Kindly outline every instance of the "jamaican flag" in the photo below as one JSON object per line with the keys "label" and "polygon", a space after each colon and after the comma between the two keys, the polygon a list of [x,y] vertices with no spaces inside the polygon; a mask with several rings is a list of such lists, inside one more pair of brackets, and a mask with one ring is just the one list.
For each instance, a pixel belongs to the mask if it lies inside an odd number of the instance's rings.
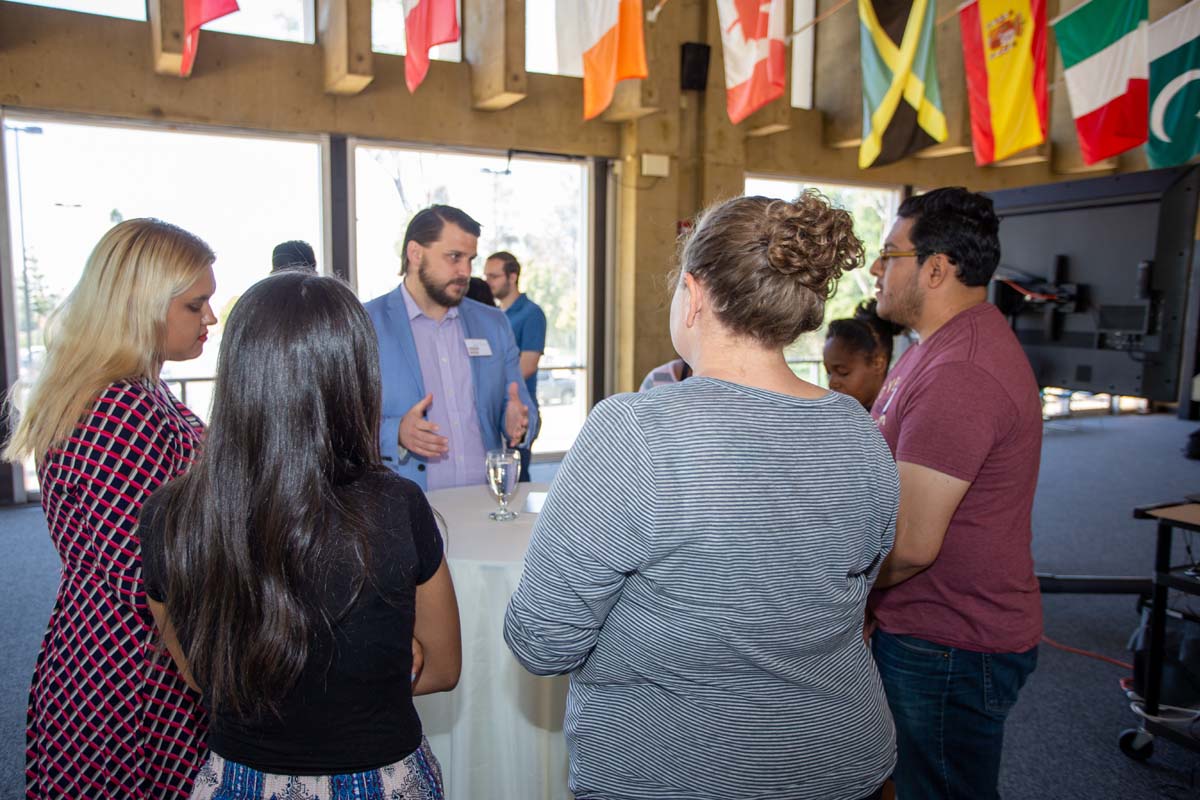
{"label": "jamaican flag", "polygon": [[937,77],[934,40],[935,0],[858,0],[860,23],[860,43],[863,79],[863,138],[859,154],[859,167],[864,168],[892,163],[947,138],[947,127],[942,109]]}

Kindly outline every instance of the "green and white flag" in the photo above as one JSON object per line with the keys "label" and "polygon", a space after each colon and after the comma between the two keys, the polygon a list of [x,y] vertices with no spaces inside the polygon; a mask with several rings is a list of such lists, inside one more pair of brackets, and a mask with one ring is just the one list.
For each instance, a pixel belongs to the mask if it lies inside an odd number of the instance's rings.
{"label": "green and white flag", "polygon": [[1161,19],[1149,29],[1149,48],[1150,65],[1149,76],[1150,121],[1146,152],[1148,161],[1153,169],[1185,163],[1200,152],[1200,0],[1193,1]]}

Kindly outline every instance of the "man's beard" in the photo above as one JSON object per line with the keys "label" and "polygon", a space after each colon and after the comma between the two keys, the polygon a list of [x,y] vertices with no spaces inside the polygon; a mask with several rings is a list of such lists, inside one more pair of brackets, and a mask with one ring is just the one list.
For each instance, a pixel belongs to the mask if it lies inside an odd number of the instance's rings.
{"label": "man's beard", "polygon": [[918,275],[915,271],[911,280],[900,293],[891,293],[887,308],[877,308],[877,312],[881,318],[910,329],[919,318],[924,299],[923,293],[919,287]]}
{"label": "man's beard", "polygon": [[[460,304],[466,295],[466,289],[469,284],[469,279],[455,279],[439,286],[430,279],[425,269],[425,261],[423,256],[417,267],[418,278],[427,295],[437,303],[446,308],[453,308]],[[463,290],[462,294],[455,296],[447,291],[452,286],[461,286]]]}

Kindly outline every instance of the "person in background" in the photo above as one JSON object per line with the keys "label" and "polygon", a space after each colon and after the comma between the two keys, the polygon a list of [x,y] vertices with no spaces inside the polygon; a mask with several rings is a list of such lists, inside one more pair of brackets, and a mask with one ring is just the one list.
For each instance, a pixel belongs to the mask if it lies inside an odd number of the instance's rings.
{"label": "person in background", "polygon": [[949,187],[906,199],[870,272],[876,277],[879,316],[915,331],[921,343],[908,349],[896,364],[871,410],[898,464],[901,492],[895,547],[881,570],[869,607],[878,625],[871,642],[899,734],[896,792],[900,798],[997,798],[1005,719],[1037,661],[1037,645],[1042,635],[1042,606],[1031,551],[1031,516],[1041,454],[1042,414],[1037,383],[1030,364],[1003,314],[986,300],[987,286],[1000,260],[999,223],[990,198]]}
{"label": "person in background", "polygon": [[521,580],[506,609],[505,638],[520,663],[536,674],[571,673],[564,730],[570,753],[570,787],[576,797],[854,800],[876,797],[895,762],[894,732],[882,686],[863,635],[864,607],[872,582],[891,546],[898,496],[896,468],[879,431],[855,400],[798,379],[785,361],[784,346],[821,325],[825,303],[842,271],[861,265],[864,252],[849,215],[812,190],[793,202],[741,196],[705,211],[684,247],[670,312],[671,342],[694,371],[693,378],[649,392],[616,395],[597,404],[563,463],[533,530]]}
{"label": "person in background", "polygon": [[646,376],[637,391],[644,392],[661,385],[667,385],[683,381],[693,374],[690,366],[682,359],[674,359],[651,370]]}
{"label": "person in background", "polygon": [[[140,528],[150,609],[181,672],[200,690],[211,713],[210,756],[197,776],[193,800],[247,800],[285,796],[327,800],[355,797],[418,800],[442,796],[440,769],[424,737],[412,695],[452,689],[459,678],[461,650],[455,595],[434,516],[419,487],[384,467],[379,455],[380,383],[376,335],[361,303],[341,280],[295,271],[265,278],[245,292],[227,320],[218,362],[212,417],[202,453],[192,469],[154,494],[143,510]],[[414,670],[414,651],[423,652],[423,668]]]}
{"label": "person in background", "polygon": [[274,249],[272,255],[272,272],[288,269],[298,269],[316,273],[317,269],[315,253],[311,245],[301,240],[291,240],[277,245]]}
{"label": "person in background", "polygon": [[[530,396],[537,406],[538,365],[545,349],[547,322],[543,310],[518,289],[521,267],[514,255],[506,251],[499,251],[489,256],[485,263],[485,279],[512,327],[520,354],[520,368]],[[520,481],[526,482],[530,480],[531,446],[537,434],[536,428],[533,435],[523,447],[519,448],[521,453]]]}
{"label": "person in background", "polygon": [[903,328],[880,318],[876,312],[876,300],[871,300],[858,305],[853,317],[835,320],[829,323],[823,353],[824,366],[829,377],[829,388],[853,397],[869,410],[883,386],[891,363],[894,337],[902,332]]}
{"label": "person in background", "polygon": [[205,713],[164,649],[160,649],[145,598],[142,551],[135,525],[144,502],[157,487],[187,469],[201,440],[201,422],[173,396],[160,375],[164,362],[195,359],[202,353],[209,327],[217,322],[209,302],[215,290],[212,249],[193,234],[155,219],[130,219],[109,230],[93,249],[77,285],[49,322],[46,364],[33,386],[3,456],[14,462],[34,455],[50,535],[63,563],[59,589],[34,670],[27,717],[26,790],[27,798],[95,798],[99,800],[189,797],[194,774],[205,756]]}
{"label": "person in background", "polygon": [[495,307],[497,304],[495,299],[488,284],[484,279],[473,276],[469,279],[469,284],[466,295],[469,298],[485,305]]}
{"label": "person in background", "polygon": [[365,304],[378,333],[383,387],[382,458],[389,467],[428,490],[485,483],[485,451],[524,444],[528,431],[537,429],[538,412],[521,374],[519,353],[511,328],[500,311],[465,298],[481,227],[461,209],[437,204],[416,214],[406,230],[403,247],[403,280],[396,289]]}

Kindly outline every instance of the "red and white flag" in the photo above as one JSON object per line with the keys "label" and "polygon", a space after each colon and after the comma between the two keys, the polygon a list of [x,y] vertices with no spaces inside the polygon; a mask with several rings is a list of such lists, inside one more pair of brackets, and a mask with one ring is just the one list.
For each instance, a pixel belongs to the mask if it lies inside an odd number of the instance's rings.
{"label": "red and white flag", "polygon": [[429,66],[429,48],[458,40],[460,34],[457,16],[456,0],[403,0],[406,42],[405,69],[406,84],[410,93],[414,93],[426,76]]}
{"label": "red and white flag", "polygon": [[758,109],[783,95],[786,83],[785,0],[717,0],[724,55],[728,115],[733,123],[738,123]]}
{"label": "red and white flag", "polygon": [[182,77],[189,77],[193,67],[197,49],[200,28],[207,23],[239,10],[236,0],[184,0],[184,27],[185,31],[180,71]]}

